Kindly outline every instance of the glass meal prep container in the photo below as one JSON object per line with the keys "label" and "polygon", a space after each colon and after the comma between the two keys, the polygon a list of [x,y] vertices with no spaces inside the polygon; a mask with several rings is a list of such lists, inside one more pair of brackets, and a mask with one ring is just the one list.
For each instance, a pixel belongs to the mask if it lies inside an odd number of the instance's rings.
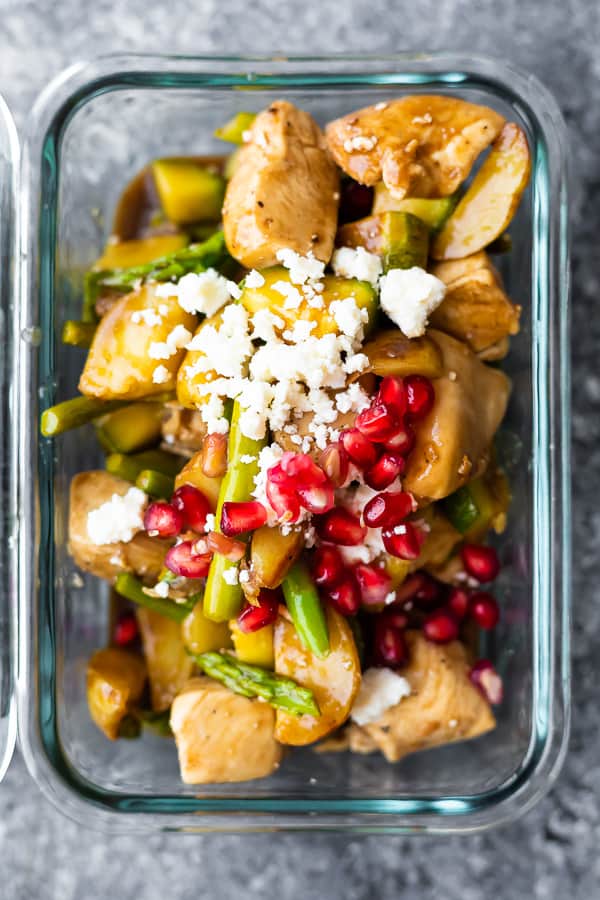
{"label": "glass meal prep container", "polygon": [[[249,59],[159,57],[109,57],[69,69],[49,86],[36,104],[23,154],[20,189],[22,221],[20,283],[13,324],[18,352],[1,357],[3,377],[11,382],[12,412],[3,408],[3,422],[12,422],[11,499],[18,502],[18,543],[4,540],[3,588],[18,582],[19,612],[18,714],[21,745],[30,771],[46,795],[64,812],[86,824],[116,830],[224,831],[306,829],[402,832],[470,831],[503,822],[526,810],[553,783],[564,754],[569,720],[569,556],[568,251],[564,132],[561,117],[552,99],[533,78],[493,61],[442,55],[401,55],[387,58]],[[450,94],[490,106],[525,128],[532,154],[532,178],[511,229],[513,252],[497,258],[508,292],[524,307],[519,334],[504,365],[513,381],[512,399],[501,433],[501,450],[514,492],[507,531],[497,541],[506,562],[497,589],[503,612],[500,627],[481,649],[494,660],[505,682],[505,700],[497,710],[498,728],[481,739],[417,754],[391,766],[381,757],[315,753],[309,747],[285,758],[277,774],[261,781],[198,787],[181,784],[175,750],[167,740],[147,733],[137,741],[107,742],[89,719],[85,693],[85,667],[90,653],[107,641],[108,593],[105,583],[77,570],[66,549],[69,481],[74,473],[102,463],[90,426],[49,441],[39,436],[39,413],[55,401],[74,395],[85,352],[60,344],[63,321],[79,317],[84,272],[103,250],[117,198],[124,185],[152,158],[224,152],[212,131],[240,110],[258,111],[277,98],[286,98],[312,114],[320,124],[362,106],[414,92]],[[11,242],[11,188],[3,198],[2,253]],[[10,327],[10,298],[17,294],[3,265],[3,328]],[[0,724],[6,719],[7,672],[0,668]],[[2,443],[4,481],[10,448]],[[9,158],[0,132],[0,159]],[[3,624],[0,641],[11,643]]]}

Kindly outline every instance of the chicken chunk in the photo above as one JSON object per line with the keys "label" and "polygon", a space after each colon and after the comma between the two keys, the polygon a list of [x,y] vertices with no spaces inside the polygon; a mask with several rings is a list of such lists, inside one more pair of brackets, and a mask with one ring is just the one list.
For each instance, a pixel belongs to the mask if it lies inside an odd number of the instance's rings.
{"label": "chicken chunk", "polygon": [[409,630],[406,634],[410,655],[410,663],[400,672],[410,684],[411,694],[385,711],[377,721],[361,726],[353,723],[349,729],[350,750],[366,753],[379,749],[391,763],[413,752],[479,736],[495,728],[495,719],[487,700],[468,678],[469,663],[464,645],[457,641],[442,646],[428,641],[420,632]]}
{"label": "chicken chunk", "polygon": [[94,544],[90,538],[87,529],[88,513],[110,500],[113,494],[123,496],[133,487],[130,483],[103,470],[80,472],[71,480],[69,520],[69,552],[79,567],[101,578],[113,579],[122,571],[133,572],[141,576],[158,577],[169,542],[150,537],[143,531],[139,531],[130,541],[99,545]]}
{"label": "chicken chunk", "polygon": [[349,175],[362,184],[373,185],[382,180],[393,196],[441,197],[451,195],[468,176],[477,157],[499,135],[505,119],[492,109],[453,97],[429,95],[413,95],[362,109],[332,122],[325,128],[328,144],[335,161]]}
{"label": "chicken chunk", "polygon": [[274,738],[275,713],[272,707],[263,702],[235,694],[219,683],[207,677],[199,677],[191,680],[173,702],[170,723],[177,745],[182,780],[187,784],[237,782],[265,777],[277,769],[281,756],[281,747]]}
{"label": "chicken chunk", "polygon": [[483,250],[469,257],[435,264],[430,272],[447,285],[446,295],[442,303],[430,316],[430,324],[464,342],[476,353],[487,350],[508,336],[518,333],[521,308],[513,304],[503,288],[499,274]]}
{"label": "chicken chunk", "polygon": [[431,413],[415,428],[416,438],[415,446],[409,458],[403,481],[404,489],[413,492],[418,498],[441,499],[484,471],[488,463],[492,440],[505,414],[510,390],[510,381],[505,374],[482,363],[466,345],[439,331],[430,329],[427,334],[435,341],[442,353],[445,374],[434,381],[435,399]]}
{"label": "chicken chunk", "polygon": [[276,252],[283,248],[289,248],[302,255],[312,251],[317,259],[327,263],[332,254],[336,227],[339,196],[339,178],[337,170],[329,155],[323,135],[311,116],[285,101],[278,101],[257,116],[250,130],[250,140],[241,148],[235,172],[228,185],[223,208],[223,221],[225,238],[230,254],[248,268],[275,265],[277,261]]}

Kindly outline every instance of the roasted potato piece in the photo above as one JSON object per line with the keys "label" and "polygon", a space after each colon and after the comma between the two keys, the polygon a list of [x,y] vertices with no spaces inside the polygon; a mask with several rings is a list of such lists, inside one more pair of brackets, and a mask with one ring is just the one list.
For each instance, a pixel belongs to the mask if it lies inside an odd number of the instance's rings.
{"label": "roasted potato piece", "polygon": [[207,428],[199,411],[195,409],[186,409],[170,402],[165,407],[161,427],[161,432],[164,443],[169,450],[180,455],[192,457],[196,451],[200,450],[207,433]]}
{"label": "roasted potato piece", "polygon": [[[207,371],[196,371],[196,366],[201,359],[206,358],[205,351],[197,349],[191,349],[186,352],[177,374],[176,390],[178,402],[185,408],[196,410],[197,406],[206,402],[208,395],[201,392],[200,387],[219,377],[213,368]],[[222,313],[218,313],[202,321],[195,332],[194,337],[206,329],[220,329],[222,322]]]}
{"label": "roasted potato piece", "polygon": [[484,251],[480,251],[472,256],[461,259],[438,263],[431,268],[431,273],[447,284],[446,296],[441,304],[430,316],[430,325],[464,342],[476,353],[486,350],[508,336],[518,333],[521,308],[513,304],[503,289],[499,274]]}
{"label": "roasted potato piece", "polygon": [[361,668],[353,635],[347,620],[329,606],[326,611],[330,645],[330,653],[321,659],[304,647],[293,624],[287,618],[280,616],[275,625],[275,672],[292,678],[299,684],[312,690],[321,714],[318,718],[309,715],[295,716],[280,709],[277,710],[275,736],[282,744],[303,745],[312,743],[341,725],[347,718],[360,684]]}
{"label": "roasted potato piece", "polygon": [[364,345],[362,351],[369,357],[369,366],[365,371],[383,377],[390,375],[402,377],[412,374],[419,374],[432,379],[440,377],[443,373],[442,355],[436,343],[427,336],[410,339],[399,329],[391,328],[377,334],[375,338]]}
{"label": "roasted potato piece", "polygon": [[452,194],[467,177],[477,157],[498,135],[505,121],[502,116],[485,106],[472,104],[458,98],[420,94],[406,97],[362,109],[330,123],[326,129],[326,136],[333,158],[347,174],[362,184],[373,185],[382,180],[393,196],[401,198],[409,194],[418,197],[444,197]]}
{"label": "roasted potato piece", "polygon": [[211,503],[213,510],[216,509],[222,478],[218,477],[210,477],[204,474],[202,467],[202,450],[199,450],[186,464],[177,475],[175,479],[175,489],[185,484],[190,484],[199,489],[207,498]]}
{"label": "roasted potato piece", "polygon": [[227,622],[215,622],[209,619],[204,615],[202,598],[195,605],[192,611],[185,619],[182,625],[182,635],[185,646],[192,654],[200,654],[205,652],[222,650],[231,647],[231,636]]}
{"label": "roasted potato piece", "polygon": [[[106,314],[98,325],[79,383],[79,389],[83,394],[104,399],[135,399],[175,389],[176,374],[184,354],[183,345],[189,341],[196,322],[195,317],[184,311],[175,297],[158,296],[153,285],[148,284],[124,296]],[[164,344],[168,353],[167,343],[177,326],[181,326],[181,342],[175,341],[178,348],[169,358],[152,358],[150,351],[153,344]],[[166,367],[168,376],[157,384],[153,379],[153,373],[159,365]],[[146,324],[154,315],[158,324]],[[190,333],[186,340],[184,328]],[[165,314],[159,313],[159,306]]]}
{"label": "roasted potato piece", "polygon": [[488,463],[491,442],[504,416],[510,390],[510,381],[504,373],[483,364],[465,345],[442,332],[430,329],[428,335],[437,345],[443,356],[444,375],[435,381],[435,400],[431,413],[415,427],[416,439],[415,446],[408,459],[406,471],[403,477],[403,487],[421,498],[440,499],[452,493],[464,483],[482,473]]}
{"label": "roasted potato piece", "polygon": [[119,648],[108,648],[97,651],[90,659],[87,668],[87,701],[91,718],[109,739],[113,740],[118,737],[119,726],[122,720],[130,711],[132,705],[141,697],[146,677],[146,667],[142,659],[133,653]]}
{"label": "roasted potato piece", "polygon": [[191,680],[181,693],[174,700],[171,711],[170,723],[177,746],[182,780],[187,784],[237,782],[265,777],[276,769],[281,757],[281,748],[274,736],[275,713],[272,707],[266,703],[235,694],[219,683],[207,677],[199,677]]}
{"label": "roasted potato piece", "polygon": [[350,748],[357,752],[369,752],[378,748],[390,762],[395,762],[412,752],[477,737],[493,729],[496,723],[489,705],[481,693],[468,679],[469,663],[464,645],[457,641],[442,646],[428,641],[419,631],[407,631],[406,635],[410,656],[409,664],[400,671],[410,684],[412,694],[384,712],[378,721],[361,726],[353,723],[349,730]]}
{"label": "roasted potato piece", "polygon": [[191,676],[194,664],[192,659],[186,651],[182,636],[181,624],[145,608],[138,608],[136,611],[148,673],[152,706],[154,711],[163,711],[169,708],[175,696],[180,692]]}
{"label": "roasted potato piece", "polygon": [[266,525],[252,533],[251,550],[251,568],[258,586],[273,589],[280,586],[291,566],[299,555],[304,545],[304,534],[302,529],[292,530],[287,534],[283,534],[282,530],[278,527],[271,528]]}
{"label": "roasted potato piece", "polygon": [[434,259],[443,260],[461,258],[475,253],[492,242],[503,233],[513,218],[530,176],[530,154],[525,134],[520,127],[513,123],[507,123],[495,141],[490,153],[475,176],[467,191],[432,244],[431,253]]}
{"label": "roasted potato piece", "polygon": [[266,625],[256,631],[247,633],[240,630],[237,620],[233,619],[228,622],[236,656],[239,661],[262,667],[266,669],[274,669],[274,625]]}
{"label": "roasted potato piece", "polygon": [[276,265],[278,249],[289,248],[302,255],[312,251],[317,259],[327,262],[331,257],[336,226],[339,197],[339,178],[337,170],[329,156],[323,135],[311,116],[285,101],[277,101],[257,116],[250,130],[250,140],[239,150],[235,170],[227,187],[223,209],[223,223],[226,242],[231,255],[248,268]]}
{"label": "roasted potato piece", "polygon": [[111,499],[113,494],[125,495],[133,485],[103,470],[77,473],[71,480],[69,520],[69,551],[78,566],[101,578],[113,579],[122,571],[132,572],[141,576],[158,577],[170,542],[150,537],[143,531],[138,532],[131,541],[97,545],[90,540],[87,529],[87,514]]}

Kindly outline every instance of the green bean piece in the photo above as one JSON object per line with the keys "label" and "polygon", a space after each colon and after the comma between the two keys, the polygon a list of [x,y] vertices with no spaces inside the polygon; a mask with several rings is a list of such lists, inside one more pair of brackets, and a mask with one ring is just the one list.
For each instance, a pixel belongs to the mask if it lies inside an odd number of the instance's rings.
{"label": "green bean piece", "polygon": [[72,320],[67,320],[64,324],[62,334],[62,343],[68,345],[86,348],[91,345],[96,329],[96,323]]}
{"label": "green bean piece", "polygon": [[246,663],[242,663],[229,653],[207,652],[199,655],[194,655],[194,659],[205,674],[223,684],[235,693],[248,697],[260,697],[271,705],[295,715],[305,715],[319,716],[320,712],[312,691],[299,685],[291,679],[260,667]]}
{"label": "green bean piece", "polygon": [[152,596],[146,592],[142,583],[130,573],[123,572],[118,575],[115,582],[115,590],[122,596],[132,602],[180,623],[189,615],[198,599],[196,594],[182,602],[179,602],[166,598]]}
{"label": "green bean piece", "polygon": [[135,482],[136,486],[152,497],[158,499],[167,499],[171,497],[174,491],[174,479],[160,472],[149,469],[145,469],[140,472]]}
{"label": "green bean piece", "polygon": [[[223,502],[240,502],[250,500],[254,486],[254,479],[258,472],[258,456],[267,439],[255,440],[244,436],[239,427],[239,420],[242,410],[236,400],[233,405],[228,445],[228,468],[221,485],[216,512],[216,527],[219,532]],[[237,564],[215,553],[210,565],[204,597],[204,613],[207,618],[217,622],[226,621],[236,616],[242,605],[242,589],[237,580],[231,585],[227,580],[227,572],[238,568]],[[251,464],[241,462],[243,456],[251,456],[255,458]]]}
{"label": "green bean piece", "polygon": [[183,460],[179,457],[159,449],[153,449],[130,455],[115,453],[111,453],[106,457],[105,466],[107,471],[116,476],[135,484],[138,477],[143,470],[152,470],[171,478],[175,477],[183,466]]}
{"label": "green bean piece", "polygon": [[237,113],[222,126],[216,129],[214,133],[215,137],[233,144],[240,145],[244,143],[244,132],[248,130],[256,117],[256,113],[244,112]]}
{"label": "green bean piece", "polygon": [[127,405],[129,401],[123,400],[114,400],[106,401],[84,396],[79,396],[58,404],[47,409],[41,414],[40,430],[44,437],[53,437],[71,429],[79,427]]}
{"label": "green bean piece", "polygon": [[109,447],[112,452],[127,454],[142,450],[157,443],[161,435],[161,428],[163,413],[163,404],[140,401],[132,403],[125,408],[108,415],[98,426],[98,438],[104,447]]}
{"label": "green bean piece", "polygon": [[326,657],[329,652],[329,638],[326,617],[316,588],[306,565],[299,560],[292,567],[284,580],[282,585],[285,601],[295,627],[304,646],[320,658]]}

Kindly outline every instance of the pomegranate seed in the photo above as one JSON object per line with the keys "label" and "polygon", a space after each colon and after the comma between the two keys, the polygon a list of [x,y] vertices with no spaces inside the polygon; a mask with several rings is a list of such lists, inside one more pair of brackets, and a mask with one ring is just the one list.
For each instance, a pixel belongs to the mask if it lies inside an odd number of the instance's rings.
{"label": "pomegranate seed", "polygon": [[424,573],[419,572],[409,575],[404,581],[396,590],[396,604],[403,604],[413,600],[424,582],[426,577]]}
{"label": "pomegranate seed", "polygon": [[146,510],[144,516],[144,527],[147,533],[151,536],[164,538],[176,536],[183,530],[184,524],[184,518],[181,512],[169,503],[162,501],[157,501],[150,504]]}
{"label": "pomegranate seed", "polygon": [[490,661],[486,659],[481,659],[473,665],[469,673],[469,677],[472,683],[481,690],[489,703],[496,705],[502,702],[503,696],[503,684],[502,679],[495,669]]}
{"label": "pomegranate seed", "polygon": [[491,630],[497,625],[499,618],[499,608],[497,602],[493,596],[486,592],[477,592],[471,596],[469,604],[469,613],[478,625],[485,630]]}
{"label": "pomegranate seed", "polygon": [[334,491],[333,486],[329,481],[324,484],[319,486],[302,486],[297,489],[297,493],[305,509],[314,514],[322,514],[332,509],[335,504]]}
{"label": "pomegranate seed", "polygon": [[335,442],[327,445],[320,455],[319,465],[334,487],[340,487],[344,485],[348,479],[349,469],[349,457],[341,442]]}
{"label": "pomegranate seed", "polygon": [[183,515],[185,527],[200,533],[204,530],[207,515],[212,511],[212,507],[209,501],[203,493],[197,488],[191,485],[183,485],[174,492],[171,503]]}
{"label": "pomegranate seed", "polygon": [[258,529],[267,522],[267,512],[264,506],[258,500],[243,502],[223,502],[220,526],[224,535],[231,536]]}
{"label": "pomegranate seed", "polygon": [[341,578],[344,572],[344,562],[338,550],[334,547],[322,545],[315,551],[312,570],[313,578],[316,584],[326,587],[330,587],[336,584]]}
{"label": "pomegranate seed", "polygon": [[378,393],[378,399],[393,410],[399,417],[403,417],[407,410],[407,399],[404,385],[401,379],[391,376],[386,376],[381,382]]}
{"label": "pomegranate seed", "polygon": [[197,554],[195,551],[195,545],[193,541],[185,541],[169,549],[165,557],[165,566],[177,576],[192,578],[201,578],[207,575],[210,564],[212,558],[212,554]]}
{"label": "pomegranate seed", "polygon": [[500,564],[496,550],[494,548],[481,545],[465,544],[461,551],[461,556],[466,572],[478,581],[482,583],[493,581],[497,576],[500,570]]}
{"label": "pomegranate seed", "polygon": [[447,643],[457,638],[459,633],[459,627],[456,620],[450,611],[444,609],[440,609],[429,614],[424,621],[423,628],[424,633],[428,640],[437,643]]}
{"label": "pomegranate seed", "polygon": [[136,618],[134,614],[130,612],[126,612],[120,615],[115,627],[114,634],[114,643],[118,646],[125,646],[131,643],[137,638],[139,631]]}
{"label": "pomegranate seed", "polygon": [[[245,555],[247,549],[246,545],[241,541],[236,541],[231,537],[215,532],[210,532],[204,540],[196,542],[195,548],[198,553],[206,552],[217,553],[232,561],[236,562],[242,559]],[[203,550],[202,544],[207,548]]]}
{"label": "pomegranate seed", "polygon": [[366,528],[360,522],[359,518],[344,508],[339,507],[331,510],[318,520],[317,529],[321,538],[326,541],[345,546],[353,546],[362,542],[366,534]]}
{"label": "pomegranate seed", "polygon": [[377,450],[369,440],[356,428],[352,428],[343,431],[340,436],[341,443],[351,461],[362,469],[371,467],[374,463],[377,457]]}
{"label": "pomegranate seed", "polygon": [[425,573],[420,573],[420,581],[413,595],[414,599],[421,608],[428,609],[432,609],[439,605],[441,594],[441,588],[439,583],[433,578]]}
{"label": "pomegranate seed", "polygon": [[355,421],[355,424],[359,431],[369,440],[374,442],[383,443],[392,438],[398,430],[399,423],[399,419],[394,410],[376,398],[368,408],[359,413]]}
{"label": "pomegranate seed", "polygon": [[406,457],[411,453],[415,443],[415,435],[413,429],[403,421],[399,426],[393,436],[384,443],[385,449],[399,454]]}
{"label": "pomegranate seed", "polygon": [[366,484],[375,490],[382,490],[391,485],[396,478],[403,473],[406,464],[404,458],[396,453],[388,451],[382,454],[372,467],[367,470],[364,477]]}
{"label": "pomegranate seed", "polygon": [[432,409],[435,397],[433,387],[430,380],[420,375],[412,375],[404,378],[404,385],[407,401],[409,418],[413,421],[424,418]]}
{"label": "pomegranate seed", "polygon": [[411,493],[398,491],[381,493],[371,499],[364,507],[363,516],[365,523],[372,528],[379,527],[392,528],[399,524],[413,512],[415,506]]}
{"label": "pomegranate seed", "polygon": [[251,633],[257,631],[266,626],[272,624],[276,621],[278,615],[279,601],[277,593],[274,591],[263,589],[260,593],[256,604],[246,604],[237,618],[237,623],[240,630],[244,633]]}
{"label": "pomegranate seed", "polygon": [[392,529],[382,529],[382,539],[387,552],[396,557],[407,560],[414,560],[418,558],[422,542],[420,538],[420,534],[417,528],[409,522],[399,525]]}
{"label": "pomegranate seed", "polygon": [[409,620],[407,614],[390,609],[384,611],[380,616],[380,620],[391,627],[401,630],[405,629],[408,625]]}
{"label": "pomegranate seed", "polygon": [[386,603],[386,599],[391,592],[392,586],[391,578],[384,569],[365,564],[357,564],[354,568],[354,574],[360,588],[362,605],[366,607],[380,606]]}
{"label": "pomegranate seed", "polygon": [[465,617],[467,613],[469,605],[469,595],[467,591],[459,587],[452,587],[447,600],[447,605],[457,620],[462,621]]}
{"label": "pomegranate seed", "polygon": [[374,642],[374,648],[375,662],[380,665],[395,667],[400,666],[406,662],[408,658],[408,649],[403,635],[401,630],[390,625],[384,616],[379,617],[375,625]]}
{"label": "pomegranate seed", "polygon": [[373,188],[359,183],[353,180],[344,180],[341,185],[340,193],[341,193],[339,216],[339,223],[342,224],[366,217],[370,214],[373,202]]}
{"label": "pomegranate seed", "polygon": [[281,463],[267,470],[267,477],[266,492],[269,503],[281,521],[294,523],[299,519],[301,512],[301,506],[294,487],[294,480],[284,472]]}
{"label": "pomegranate seed", "polygon": [[327,597],[332,606],[341,614],[345,616],[355,615],[360,610],[361,596],[359,587],[352,574],[348,573],[341,581],[328,590]]}
{"label": "pomegranate seed", "polygon": [[204,474],[208,477],[221,477],[225,474],[227,467],[227,438],[225,434],[214,433],[208,435],[205,439],[202,447],[201,468]]}

